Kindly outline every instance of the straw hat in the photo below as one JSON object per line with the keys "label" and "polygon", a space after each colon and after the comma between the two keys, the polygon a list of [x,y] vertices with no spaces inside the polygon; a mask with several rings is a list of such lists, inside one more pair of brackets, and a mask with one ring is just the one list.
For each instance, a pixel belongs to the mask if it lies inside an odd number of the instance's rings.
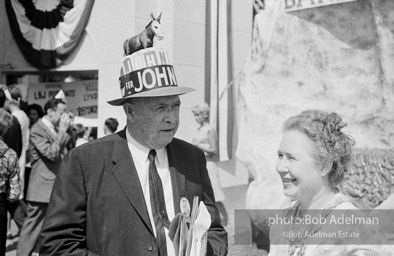
{"label": "straw hat", "polygon": [[183,87],[179,87],[175,75],[174,69],[165,50],[161,48],[149,47],[136,52],[130,55],[124,57],[121,66],[119,82],[120,82],[120,89],[122,97],[114,100],[108,101],[109,104],[116,106],[124,105],[122,104],[130,98],[151,97],[168,96],[184,94],[195,90],[193,88]]}

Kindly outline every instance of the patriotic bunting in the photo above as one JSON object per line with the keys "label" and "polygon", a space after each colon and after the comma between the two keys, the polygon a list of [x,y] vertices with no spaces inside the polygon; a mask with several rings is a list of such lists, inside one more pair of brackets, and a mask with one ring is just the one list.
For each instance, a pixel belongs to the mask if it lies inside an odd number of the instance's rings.
{"label": "patriotic bunting", "polygon": [[12,33],[22,53],[28,62],[39,69],[48,69],[58,67],[63,63],[76,47],[82,36],[90,16],[94,0],[6,0],[6,9]]}

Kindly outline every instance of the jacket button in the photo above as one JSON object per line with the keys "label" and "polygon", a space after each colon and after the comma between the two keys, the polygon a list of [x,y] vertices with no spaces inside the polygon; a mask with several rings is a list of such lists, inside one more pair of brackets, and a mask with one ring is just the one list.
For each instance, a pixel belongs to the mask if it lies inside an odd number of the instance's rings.
{"label": "jacket button", "polygon": [[151,244],[147,244],[147,249],[148,251],[152,251],[153,250],[153,246]]}

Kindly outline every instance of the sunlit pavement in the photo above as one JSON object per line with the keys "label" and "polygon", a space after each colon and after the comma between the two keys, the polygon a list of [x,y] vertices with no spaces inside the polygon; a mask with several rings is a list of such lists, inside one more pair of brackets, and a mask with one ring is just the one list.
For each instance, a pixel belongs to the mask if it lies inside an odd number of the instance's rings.
{"label": "sunlit pavement", "polygon": [[[245,168],[237,161],[227,161],[219,163],[220,173],[220,177],[226,198],[224,203],[229,214],[229,224],[225,227],[229,235],[229,256],[266,256],[267,254],[265,251],[256,249],[256,247],[252,245],[234,245],[234,209],[245,209],[245,198],[248,180],[248,174]],[[7,251],[6,256],[16,256],[16,249],[18,238],[16,237],[7,241]],[[13,235],[18,231],[13,223],[12,228]]]}

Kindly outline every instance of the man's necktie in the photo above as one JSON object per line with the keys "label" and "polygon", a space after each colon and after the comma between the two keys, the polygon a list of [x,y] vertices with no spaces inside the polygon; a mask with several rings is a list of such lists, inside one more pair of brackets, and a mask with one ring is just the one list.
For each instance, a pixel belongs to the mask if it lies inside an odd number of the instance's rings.
{"label": "man's necktie", "polygon": [[168,230],[170,222],[167,215],[165,201],[164,197],[163,186],[155,164],[156,151],[151,149],[148,156],[149,162],[149,186],[151,202],[152,212],[156,231],[157,241],[158,249],[159,247],[160,256],[167,256],[166,239],[164,228],[165,226]]}

